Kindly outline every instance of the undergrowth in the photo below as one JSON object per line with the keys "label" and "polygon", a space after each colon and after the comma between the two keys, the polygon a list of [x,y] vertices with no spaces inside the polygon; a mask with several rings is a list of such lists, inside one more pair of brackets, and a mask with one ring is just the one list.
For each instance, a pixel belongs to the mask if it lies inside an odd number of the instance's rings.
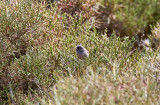
{"label": "undergrowth", "polygon": [[[17,0],[18,2],[13,5],[6,1],[0,1],[0,70],[0,104],[23,104],[30,105],[35,104],[54,105],[82,105],[115,104],[160,104],[160,92],[159,88],[160,84],[160,64],[159,49],[153,49],[144,47],[141,51],[133,47],[136,40],[134,37],[130,38],[130,36],[122,38],[115,32],[112,33],[110,37],[108,37],[108,28],[101,34],[88,18],[92,18],[92,13],[87,15],[86,8],[88,8],[92,11],[91,7],[86,7],[82,4],[93,4],[98,1],[88,2],[89,1],[81,2],[76,2],[74,3],[67,1],[62,4],[52,4],[49,9],[48,6],[28,0]],[[88,50],[90,55],[87,59],[81,60],[76,55],[76,46],[81,44]],[[157,26],[152,31],[152,35],[158,40],[159,25],[157,22]],[[74,9],[74,5],[80,6],[80,8],[75,10],[76,14],[68,13]],[[71,8],[73,9],[64,11],[64,8]],[[128,24],[125,25],[129,28],[134,28]],[[81,8],[84,12],[79,12]],[[70,4],[70,7],[65,6]],[[60,6],[62,6],[60,10]]]}

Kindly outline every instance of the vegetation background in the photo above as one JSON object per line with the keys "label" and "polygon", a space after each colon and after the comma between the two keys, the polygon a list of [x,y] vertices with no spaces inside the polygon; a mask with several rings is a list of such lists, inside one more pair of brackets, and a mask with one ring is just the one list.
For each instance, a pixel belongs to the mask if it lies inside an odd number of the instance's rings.
{"label": "vegetation background", "polygon": [[[49,1],[45,0],[1,0],[0,3],[0,105],[12,105],[10,104],[27,105],[37,104],[46,105],[93,105],[118,104],[122,105],[127,104],[148,105],[152,104],[159,105],[160,103],[160,43],[160,0],[53,0]],[[76,55],[75,49],[78,44],[81,44],[88,50],[90,54],[89,58],[82,60],[78,59]]]}

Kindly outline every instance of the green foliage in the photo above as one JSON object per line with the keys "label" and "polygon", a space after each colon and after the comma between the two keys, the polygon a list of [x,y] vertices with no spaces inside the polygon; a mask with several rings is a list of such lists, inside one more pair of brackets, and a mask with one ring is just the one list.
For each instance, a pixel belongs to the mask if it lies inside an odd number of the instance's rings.
{"label": "green foliage", "polygon": [[[100,3],[106,7],[106,11],[112,11],[110,14],[114,16],[116,20],[121,22],[120,26],[125,28],[121,30],[116,28],[114,29],[120,31],[119,33],[122,34],[126,34],[120,36],[134,36],[138,33],[145,31],[145,34],[150,34],[151,30],[150,25],[155,25],[156,23],[160,18],[160,12],[159,14],[160,8],[160,1],[158,0],[123,0],[99,0]],[[110,20],[114,22],[112,19]],[[116,24],[115,22],[114,24]]]}
{"label": "green foliage", "polygon": [[[15,90],[19,90],[21,86],[19,86],[27,81],[27,74],[24,75],[19,72],[19,67],[17,70],[18,65],[14,66],[16,68],[12,68],[12,66],[16,60],[20,58],[22,56],[26,55],[27,50],[29,46],[33,45],[33,43],[38,36],[39,38],[39,33],[42,31],[40,27],[42,27],[39,25],[45,22],[42,20],[43,14],[44,16],[43,6],[39,5],[33,5],[33,2],[30,0],[18,0],[17,3],[13,1],[14,2],[6,1],[0,1],[0,51],[0,81],[0,91],[2,98],[2,100],[0,96],[0,101],[9,103],[13,101],[12,97],[13,93],[16,96],[17,95],[13,92],[18,92]],[[16,72],[16,75],[13,74]]]}
{"label": "green foliage", "polygon": [[[132,1],[127,1],[121,4],[124,5],[124,9],[123,7],[119,13],[120,17],[120,20],[124,22],[125,27],[128,33],[128,35],[133,35],[137,33],[138,32],[144,31],[142,30],[147,27],[148,28],[149,28],[149,24],[155,24],[160,18],[160,13],[157,11],[160,11],[160,1],[158,0],[136,0]],[[148,31],[148,29],[144,30],[147,31]]]}
{"label": "green foliage", "polygon": [[[5,55],[13,53],[13,51],[17,51],[22,49],[21,46],[25,46],[26,48],[23,49],[24,51],[27,47],[27,44],[30,40],[32,38],[36,38],[39,34],[37,31],[35,35],[35,33],[38,29],[38,25],[39,25],[43,22],[42,20],[43,12],[41,12],[43,8],[39,6],[35,5],[32,4],[34,3],[30,0],[23,1],[21,0],[17,2],[19,3],[17,4],[11,4],[11,3],[6,1],[6,2],[1,1],[0,4],[1,9],[0,10],[0,27],[1,48],[0,50],[1,54],[5,53]],[[32,33],[32,37],[31,35]]]}
{"label": "green foliage", "polygon": [[[52,68],[55,75],[58,79],[56,85],[52,88],[50,92],[44,93],[44,97],[40,98],[36,101],[29,98],[25,101],[29,104],[41,103],[50,104],[85,104],[100,104],[104,103],[117,104],[130,104],[134,103],[139,104],[145,104],[158,103],[159,98],[159,91],[156,95],[155,90],[158,91],[157,81],[158,77],[154,74],[159,72],[154,71],[153,68],[156,69],[154,58],[155,54],[156,53],[143,51],[145,52],[140,53],[137,51],[131,52],[132,45],[134,40],[129,40],[129,38],[121,39],[114,34],[109,39],[106,34],[98,36],[96,31],[90,31],[87,24],[78,24],[78,30],[75,28],[73,28],[75,24],[75,20],[73,20],[70,25],[69,29],[63,32],[64,37],[62,39],[60,38],[59,43],[55,45],[49,50],[50,61],[55,66]],[[90,57],[84,60],[81,60],[76,57],[75,48],[80,43],[86,48],[90,51]]]}
{"label": "green foliage", "polygon": [[[83,13],[79,15],[78,19],[69,14],[63,13],[58,11],[58,7],[54,5],[49,9],[44,8],[41,4],[34,4],[29,0],[21,0],[16,4],[12,5],[7,2],[0,1],[0,39],[2,39],[0,42],[1,47],[0,52],[0,102],[3,104],[60,104],[64,105],[69,104],[73,105],[86,104],[158,104],[159,100],[159,92],[158,88],[159,74],[159,59],[157,59],[157,54],[159,51],[156,52],[143,50],[139,51],[135,49],[133,50],[134,39],[130,39],[126,37],[122,39],[113,33],[111,37],[106,36],[107,30],[104,34],[99,34],[96,29],[90,30],[90,24],[88,21],[84,22]],[[83,60],[77,58],[75,49],[78,44],[82,44],[89,52],[89,57]],[[21,45],[26,45],[27,47],[21,49]],[[15,55],[20,52],[19,57]],[[21,52],[25,50],[25,54],[21,53]]]}

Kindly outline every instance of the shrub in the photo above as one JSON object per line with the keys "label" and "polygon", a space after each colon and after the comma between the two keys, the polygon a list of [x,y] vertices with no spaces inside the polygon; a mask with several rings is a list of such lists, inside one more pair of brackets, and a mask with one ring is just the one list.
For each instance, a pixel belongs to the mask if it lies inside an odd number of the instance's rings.
{"label": "shrub", "polygon": [[157,24],[152,31],[151,40],[152,40],[152,44],[154,48],[160,48],[160,24],[158,22]]}
{"label": "shrub", "polygon": [[[159,100],[158,82],[159,78],[159,60],[157,56],[158,51],[156,52],[142,50],[141,52],[137,50],[132,50],[134,39],[130,40],[129,37],[121,38],[115,33],[111,34],[111,37],[108,37],[106,29],[103,33],[98,33],[95,26],[91,31],[91,26],[89,21],[84,22],[85,18],[84,13],[77,10],[78,12],[78,21],[76,17],[77,15],[68,14],[58,10],[59,7],[55,4],[48,9],[44,8],[44,6],[39,4],[34,4],[29,0],[25,1],[21,0],[16,4],[12,5],[7,2],[0,2],[1,15],[0,16],[1,23],[0,24],[0,36],[1,40],[0,61],[0,104],[75,104],[102,104],[106,103],[113,104],[134,104],[132,103],[141,104],[156,104]],[[76,55],[75,47],[80,44],[81,44],[88,50],[90,54],[89,58],[80,61]],[[75,6],[71,6],[71,11],[74,10]],[[86,6],[80,6],[82,10]],[[80,3],[80,5],[84,3]]]}
{"label": "shrub", "polygon": [[160,19],[160,15],[159,11],[160,9],[159,4],[160,6],[160,1],[156,0],[155,1],[145,0],[136,0],[132,1],[128,1],[121,4],[124,5],[124,8],[121,9],[121,11],[119,11],[120,20],[123,21],[124,25],[126,29],[126,34],[130,36],[130,35],[134,35],[140,32],[143,32],[143,30],[145,34],[150,34],[151,30],[150,25],[155,25],[158,20]]}
{"label": "shrub", "polygon": [[[18,2],[16,3],[11,3],[8,1],[0,1],[0,47],[0,73],[1,77],[0,78],[1,96],[3,96],[5,100],[12,95],[9,91],[11,92],[14,91],[17,82],[23,78],[23,75],[19,76],[18,72],[10,69],[10,65],[12,65],[13,61],[20,58],[20,56],[22,56],[26,55],[28,49],[33,43],[38,36],[39,38],[39,33],[41,32],[40,25],[44,23],[43,19],[42,18],[44,13],[43,8],[42,6],[38,5],[33,5],[33,2],[30,0],[25,0],[27,1],[22,0],[18,0]],[[3,101],[4,100],[0,101],[3,102]]]}
{"label": "shrub", "polygon": [[[125,1],[121,0],[99,0],[99,3],[104,6],[100,6],[99,9],[99,13],[96,17],[97,25],[97,27],[100,26],[102,27],[97,28],[103,31],[107,28],[109,30],[109,34],[110,34],[114,31],[119,34],[123,37],[126,36],[131,36],[129,37],[135,36],[139,33],[141,33],[141,37],[144,33],[147,37],[151,32],[151,28],[150,25],[155,25],[156,23],[160,18],[160,12],[159,14],[160,6],[159,7],[160,3],[158,0],[153,1],[147,0],[136,0],[132,1],[128,0]],[[103,28],[104,26],[105,28]],[[103,18],[104,17],[106,18]]]}

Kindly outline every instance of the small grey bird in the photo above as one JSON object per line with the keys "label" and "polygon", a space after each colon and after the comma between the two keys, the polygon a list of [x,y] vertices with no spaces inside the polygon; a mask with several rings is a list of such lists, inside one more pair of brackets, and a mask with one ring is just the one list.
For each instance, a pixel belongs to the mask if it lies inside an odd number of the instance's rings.
{"label": "small grey bird", "polygon": [[89,51],[88,53],[87,49],[85,49],[82,45],[78,45],[76,48],[76,52],[79,59],[84,59],[85,57],[89,57]]}

